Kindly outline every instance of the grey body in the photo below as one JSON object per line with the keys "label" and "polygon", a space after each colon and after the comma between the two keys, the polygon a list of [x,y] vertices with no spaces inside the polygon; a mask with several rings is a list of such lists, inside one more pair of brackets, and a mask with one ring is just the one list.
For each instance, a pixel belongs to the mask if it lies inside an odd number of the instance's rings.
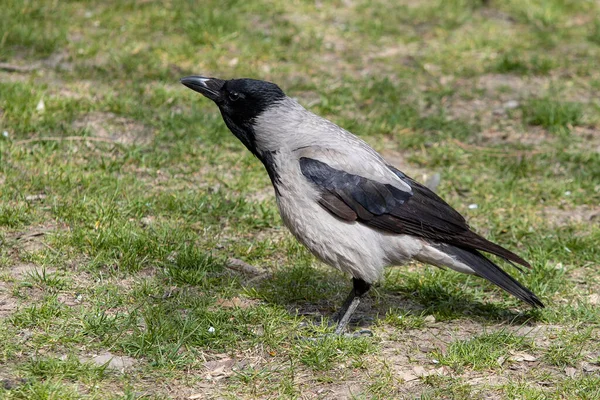
{"label": "grey body", "polygon": [[274,152],[273,161],[281,179],[276,184],[276,199],[283,222],[298,240],[322,261],[371,284],[380,278],[384,267],[403,264],[413,259],[439,266],[447,266],[460,272],[474,273],[470,267],[441,252],[422,239],[414,236],[390,233],[369,227],[358,222],[342,222],[318,203],[319,191],[302,173],[299,166],[299,158],[306,157],[322,161],[333,167],[383,183],[389,184],[401,190],[410,192],[411,188],[391,171],[382,156],[361,139],[331,122],[308,111],[294,100],[288,97],[277,106],[266,111],[256,118],[254,129],[259,148]]}

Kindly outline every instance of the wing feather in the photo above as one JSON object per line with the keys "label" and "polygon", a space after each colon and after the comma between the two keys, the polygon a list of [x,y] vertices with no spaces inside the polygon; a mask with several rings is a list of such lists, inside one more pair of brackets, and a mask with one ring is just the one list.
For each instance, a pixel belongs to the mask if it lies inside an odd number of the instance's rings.
{"label": "wing feather", "polygon": [[310,181],[318,187],[321,194],[320,204],[336,216],[347,221],[357,221],[372,227],[393,233],[414,235],[437,242],[446,243],[470,250],[480,250],[493,254],[530,268],[528,263],[519,256],[500,246],[493,243],[471,231],[464,217],[433,192],[393,167],[388,166],[390,173],[394,174],[412,189],[411,193],[400,189],[388,183],[383,183],[334,168],[322,161],[302,156],[299,161],[302,174]]}

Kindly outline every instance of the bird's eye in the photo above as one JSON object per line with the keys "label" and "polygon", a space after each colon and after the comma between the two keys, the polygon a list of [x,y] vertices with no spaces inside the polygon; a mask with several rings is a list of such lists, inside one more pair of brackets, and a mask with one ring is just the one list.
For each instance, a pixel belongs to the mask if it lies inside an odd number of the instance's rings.
{"label": "bird's eye", "polygon": [[228,96],[231,101],[235,101],[239,99],[240,97],[239,93],[235,92],[230,92]]}

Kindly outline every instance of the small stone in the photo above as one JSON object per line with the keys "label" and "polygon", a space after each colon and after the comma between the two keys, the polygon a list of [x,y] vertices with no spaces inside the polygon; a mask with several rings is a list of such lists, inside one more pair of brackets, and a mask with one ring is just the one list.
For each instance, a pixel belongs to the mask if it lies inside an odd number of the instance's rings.
{"label": "small stone", "polygon": [[9,136],[9,132],[7,131],[3,131],[2,135],[4,138],[8,138]]}
{"label": "small stone", "polygon": [[215,374],[222,373],[226,369],[231,369],[235,364],[235,360],[231,358],[224,358],[220,360],[209,361],[204,364],[204,366],[211,374]]}
{"label": "small stone", "polygon": [[469,204],[468,207],[470,209],[477,209],[478,207],[478,205],[476,204]]}
{"label": "small stone", "polygon": [[208,328],[208,332],[211,333],[215,333],[215,328],[211,326],[211,327]]}
{"label": "small stone", "polygon": [[510,358],[510,360],[518,362],[524,362],[522,361],[529,362],[533,362],[537,360],[537,358],[527,353],[522,352],[518,352],[513,354]]}
{"label": "small stone", "polygon": [[149,227],[153,225],[155,221],[155,217],[153,216],[146,216],[142,218],[141,217],[140,223],[145,227]]}
{"label": "small stone", "polygon": [[35,195],[27,195],[25,198],[26,201],[35,201],[42,200],[46,198],[46,195],[44,194],[37,194]]}
{"label": "small stone", "polygon": [[585,362],[583,365],[583,370],[588,373],[593,372],[599,371],[600,369],[598,366],[590,363]]}
{"label": "small stone", "polygon": [[598,304],[600,299],[600,295],[596,293],[589,296],[588,300],[591,305],[596,305]]}
{"label": "small stone", "polygon": [[45,111],[45,104],[43,100],[44,99],[40,99],[36,107],[36,109],[38,112],[42,112]]}
{"label": "small stone", "polygon": [[130,357],[124,356],[117,356],[113,354],[108,352],[104,352],[95,356],[91,358],[91,362],[97,365],[107,365],[108,369],[116,370],[122,372],[126,369],[131,367],[135,364],[136,360]]}
{"label": "small stone", "polygon": [[424,320],[425,323],[435,323],[436,321],[435,317],[433,315],[429,315],[425,317]]}
{"label": "small stone", "polygon": [[519,102],[515,100],[509,100],[503,104],[503,108],[506,109],[514,109],[519,107]]}
{"label": "small stone", "polygon": [[33,337],[33,332],[27,329],[25,329],[20,332],[21,340],[22,342],[26,342],[27,341],[31,338]]}
{"label": "small stone", "polygon": [[561,262],[557,262],[559,263],[555,264],[554,268],[558,270],[564,270],[564,266]]}
{"label": "small stone", "polygon": [[435,348],[427,346],[419,346],[419,350],[424,353],[429,353],[435,351]]}
{"label": "small stone", "polygon": [[411,371],[407,371],[399,374],[400,379],[401,379],[405,382],[409,382],[418,379],[418,376],[416,375]]}
{"label": "small stone", "polygon": [[576,368],[572,367],[568,367],[566,368],[565,369],[565,373],[568,377],[573,378],[576,374],[577,371]]}
{"label": "small stone", "polygon": [[450,75],[446,76],[442,76],[440,79],[440,83],[443,85],[446,85],[450,83],[454,80],[454,76]]}

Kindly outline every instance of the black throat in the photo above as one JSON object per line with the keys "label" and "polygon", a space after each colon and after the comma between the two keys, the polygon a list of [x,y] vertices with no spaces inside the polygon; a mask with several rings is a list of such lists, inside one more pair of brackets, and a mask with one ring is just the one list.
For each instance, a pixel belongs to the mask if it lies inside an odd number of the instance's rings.
{"label": "black throat", "polygon": [[275,163],[274,158],[277,152],[275,151],[268,151],[256,156],[262,162],[265,167],[273,185],[277,193],[280,194],[277,185],[281,182],[279,173],[277,172]]}
{"label": "black throat", "polygon": [[244,145],[249,151],[261,161],[265,168],[276,191],[279,195],[277,184],[280,183],[280,176],[276,169],[274,158],[276,151],[270,151],[262,152],[257,149],[255,132],[252,126],[252,121],[244,122],[246,123],[237,124],[230,120],[228,116],[224,113],[222,113],[223,119],[230,130]]}

